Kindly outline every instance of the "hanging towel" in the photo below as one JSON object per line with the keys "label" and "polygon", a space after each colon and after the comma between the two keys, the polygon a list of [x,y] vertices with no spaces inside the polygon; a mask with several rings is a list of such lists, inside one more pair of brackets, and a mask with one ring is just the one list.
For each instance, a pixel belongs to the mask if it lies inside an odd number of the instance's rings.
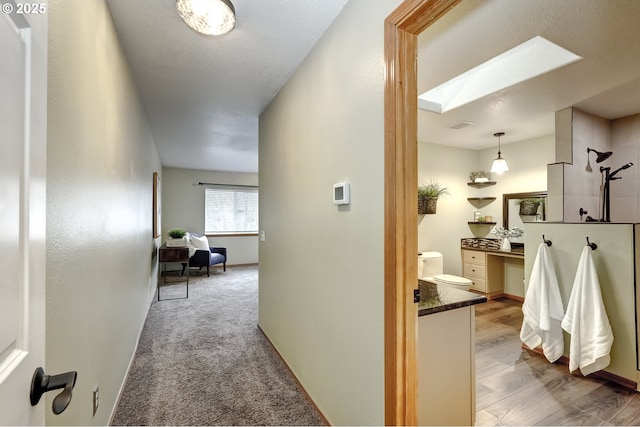
{"label": "hanging towel", "polygon": [[605,368],[610,362],[610,352],[614,337],[604,306],[599,281],[589,246],[585,246],[582,252],[567,309],[562,325],[563,329],[571,334],[569,371],[573,373],[578,367],[585,376]]}
{"label": "hanging towel", "polygon": [[548,248],[545,243],[541,243],[533,266],[529,283],[522,309],[524,316],[520,337],[523,343],[532,349],[542,345],[543,354],[552,363],[561,357],[564,351],[564,342],[561,324],[564,314],[563,305],[555,271]]}

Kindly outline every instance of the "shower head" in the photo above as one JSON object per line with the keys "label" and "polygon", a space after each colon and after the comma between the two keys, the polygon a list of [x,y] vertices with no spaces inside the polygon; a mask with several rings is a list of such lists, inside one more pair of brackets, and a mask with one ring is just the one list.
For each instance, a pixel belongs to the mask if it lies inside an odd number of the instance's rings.
{"label": "shower head", "polygon": [[[619,178],[614,178],[615,175],[619,172],[626,169],[630,168],[634,164],[631,162],[628,163],[622,166],[613,172],[609,173],[609,178],[612,179],[621,179],[618,177]],[[602,171],[602,166],[601,169]]]}
{"label": "shower head", "polygon": [[596,163],[600,163],[609,158],[613,153],[610,151],[604,152],[600,152],[594,149],[588,148],[587,147],[587,152],[594,152],[597,154]]}

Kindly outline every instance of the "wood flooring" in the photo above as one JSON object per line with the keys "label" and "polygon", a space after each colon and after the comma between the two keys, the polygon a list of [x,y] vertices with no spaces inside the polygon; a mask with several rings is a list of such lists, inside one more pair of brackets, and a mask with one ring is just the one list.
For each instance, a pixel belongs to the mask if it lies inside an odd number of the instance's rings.
{"label": "wood flooring", "polygon": [[569,374],[567,365],[558,363],[551,364],[541,355],[522,348],[519,334],[522,321],[521,302],[504,298],[489,301],[476,307],[476,425],[494,426],[503,425],[640,425],[640,394],[608,381]]}

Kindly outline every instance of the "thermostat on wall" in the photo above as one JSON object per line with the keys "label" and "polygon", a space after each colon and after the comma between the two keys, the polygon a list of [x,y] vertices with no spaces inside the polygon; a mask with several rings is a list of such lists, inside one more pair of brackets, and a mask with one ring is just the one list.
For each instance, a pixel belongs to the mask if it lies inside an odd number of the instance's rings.
{"label": "thermostat on wall", "polygon": [[333,203],[337,205],[344,205],[350,203],[350,188],[349,183],[345,182],[340,182],[333,185]]}

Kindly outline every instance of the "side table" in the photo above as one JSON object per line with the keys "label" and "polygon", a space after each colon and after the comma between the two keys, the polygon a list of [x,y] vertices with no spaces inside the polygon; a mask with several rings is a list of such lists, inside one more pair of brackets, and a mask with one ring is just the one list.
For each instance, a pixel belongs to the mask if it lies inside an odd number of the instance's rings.
{"label": "side table", "polygon": [[[159,249],[159,262],[163,264],[164,285],[166,282],[166,263],[189,263],[189,247],[167,247],[164,243]],[[162,300],[179,299],[183,299],[188,298],[189,284],[189,270],[187,267],[186,280],[186,298],[167,298]],[[160,301],[160,284],[159,281],[157,290],[158,294],[158,301]]]}

